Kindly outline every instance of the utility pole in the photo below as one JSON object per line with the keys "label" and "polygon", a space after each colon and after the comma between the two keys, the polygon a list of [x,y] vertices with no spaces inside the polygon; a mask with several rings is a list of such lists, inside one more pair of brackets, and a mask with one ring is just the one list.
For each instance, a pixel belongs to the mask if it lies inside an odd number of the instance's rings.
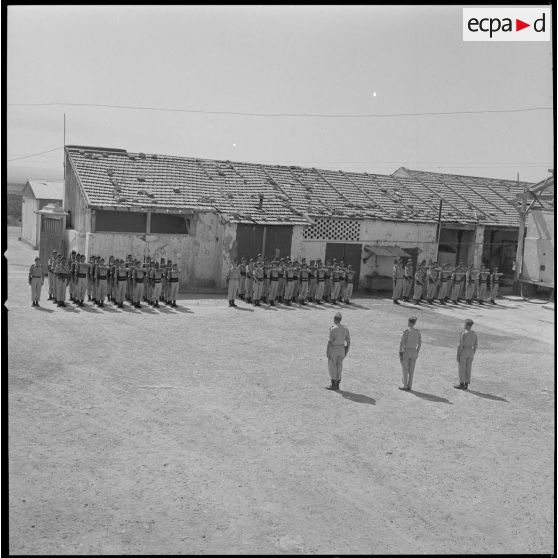
{"label": "utility pole", "polygon": [[[525,229],[527,197],[525,187],[521,199],[521,209],[518,209],[519,215],[519,223],[518,242],[516,256],[516,263],[515,268],[513,289],[515,294],[519,294],[520,290],[520,278],[522,273]],[[519,172],[517,175],[517,181],[519,187]]]}
{"label": "utility pole", "polygon": [[65,155],[66,133],[66,116],[64,112],[63,125],[63,174],[64,180],[63,193],[64,193],[62,206],[65,210],[65,203],[66,199],[65,195],[66,189],[66,165]]}
{"label": "utility pole", "polygon": [[441,232],[441,220],[443,203],[443,199],[440,199],[439,208],[437,227],[436,238],[437,247],[436,256],[436,261],[438,261],[439,252],[439,248]]}

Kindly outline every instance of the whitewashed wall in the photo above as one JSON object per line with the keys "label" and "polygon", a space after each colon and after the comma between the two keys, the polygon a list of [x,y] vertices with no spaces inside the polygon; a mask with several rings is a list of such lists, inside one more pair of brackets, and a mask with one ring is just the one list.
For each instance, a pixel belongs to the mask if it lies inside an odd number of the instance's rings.
{"label": "whitewashed wall", "polygon": [[29,197],[22,197],[22,232],[21,236],[22,240],[29,243],[34,247],[38,245],[39,217],[40,217],[36,212],[39,208],[39,202],[37,199]]}

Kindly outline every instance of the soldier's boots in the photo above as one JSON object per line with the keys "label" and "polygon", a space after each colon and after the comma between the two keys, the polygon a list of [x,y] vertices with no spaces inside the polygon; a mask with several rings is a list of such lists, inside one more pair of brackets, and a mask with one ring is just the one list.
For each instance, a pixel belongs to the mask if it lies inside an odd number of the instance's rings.
{"label": "soldier's boots", "polygon": [[454,385],[453,387],[456,389],[465,389],[465,384],[463,383],[459,383],[459,385]]}
{"label": "soldier's boots", "polygon": [[331,381],[331,385],[330,386],[326,386],[326,389],[331,390],[336,390],[336,381],[332,379]]}

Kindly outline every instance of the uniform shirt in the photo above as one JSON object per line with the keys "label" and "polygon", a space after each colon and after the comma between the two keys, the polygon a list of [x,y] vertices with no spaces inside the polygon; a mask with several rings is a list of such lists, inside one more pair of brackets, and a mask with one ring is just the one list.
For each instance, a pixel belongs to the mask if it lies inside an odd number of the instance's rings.
{"label": "uniform shirt", "polygon": [[253,272],[254,279],[255,279],[258,281],[262,281],[264,276],[263,268],[259,267],[256,267]]}
{"label": "uniform shirt", "polygon": [[427,274],[428,280],[431,282],[436,282],[438,277],[438,275],[436,270],[434,267],[430,267],[429,269],[428,267]]}
{"label": "uniform shirt", "polygon": [[350,343],[350,336],[348,328],[341,324],[335,324],[330,327],[329,340],[332,346],[337,347],[341,347],[345,346],[346,341]]}
{"label": "uniform shirt", "polygon": [[227,275],[229,279],[237,280],[240,279],[240,266],[232,264],[229,270]]}
{"label": "uniform shirt", "polygon": [[499,280],[503,273],[497,272],[499,273],[493,272],[490,277],[493,284],[499,284]]}
{"label": "uniform shirt", "polygon": [[354,275],[354,271],[347,271],[346,274],[346,281],[348,284],[352,284],[353,282]]}
{"label": "uniform shirt", "polygon": [[399,279],[403,278],[404,274],[403,270],[400,265],[397,264],[393,266],[393,270],[392,273],[393,279]]}
{"label": "uniform shirt", "polygon": [[399,351],[402,352],[406,349],[411,349],[420,350],[421,344],[421,335],[420,330],[413,328],[407,328],[403,333],[400,343],[400,347]]}
{"label": "uniform shirt", "polygon": [[301,281],[308,281],[309,277],[309,271],[306,269],[301,269],[300,272],[300,277]]}
{"label": "uniform shirt", "polygon": [[422,280],[423,282],[425,272],[419,268],[415,273],[415,280],[417,283],[422,285]]}
{"label": "uniform shirt", "polygon": [[320,282],[324,281],[325,277],[325,273],[326,273],[324,268],[318,268],[316,272],[318,282]]}
{"label": "uniform shirt", "polygon": [[463,349],[472,349],[476,351],[478,344],[477,334],[471,330],[464,329],[461,333],[458,348],[458,353]]}
{"label": "uniform shirt", "polygon": [[479,272],[479,282],[482,283],[486,283],[490,273],[488,270],[484,269]]}
{"label": "uniform shirt", "polygon": [[89,264],[85,262],[80,262],[76,264],[76,275],[79,279],[80,278],[86,277],[89,270],[90,264]]}
{"label": "uniform shirt", "polygon": [[37,264],[33,264],[30,266],[29,275],[29,279],[33,278],[31,277],[38,278],[43,278],[45,274],[41,263]]}
{"label": "uniform shirt", "polygon": [[411,280],[413,276],[413,266],[407,265],[406,265],[404,269],[404,278],[408,280]]}

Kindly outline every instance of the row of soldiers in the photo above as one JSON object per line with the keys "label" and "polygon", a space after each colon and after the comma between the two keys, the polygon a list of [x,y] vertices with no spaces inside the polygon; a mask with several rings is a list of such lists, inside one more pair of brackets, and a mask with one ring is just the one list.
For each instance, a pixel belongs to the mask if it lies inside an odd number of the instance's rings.
{"label": "row of soldiers", "polygon": [[[159,307],[159,301],[173,307],[177,307],[176,300],[179,288],[179,272],[177,264],[162,257],[160,262],[148,257],[141,261],[130,254],[124,260],[110,256],[107,261],[101,256],[91,256],[86,263],[86,256],[73,251],[68,258],[54,250],[48,261],[46,273],[37,261],[30,269],[30,285],[33,277],[48,274],[49,282],[49,298],[59,306],[64,306],[68,289],[70,300],[79,306],[84,306],[85,297],[101,308],[106,298],[122,309],[125,300],[135,307],[140,309],[142,300],[155,307]],[[40,294],[40,288],[38,293],[32,291],[33,305],[38,305]]]}
{"label": "row of soldiers", "polygon": [[236,297],[260,307],[262,301],[273,307],[278,302],[291,306],[293,301],[298,301],[300,305],[305,305],[309,302],[320,304],[327,302],[334,304],[341,302],[349,304],[352,296],[355,273],[353,267],[335,259],[326,261],[324,265],[321,259],[306,262],[305,257],[299,262],[288,257],[269,261],[258,254],[257,259],[243,257],[239,263],[235,258],[227,273],[229,306],[236,306],[235,301]]}
{"label": "row of soldiers", "polygon": [[425,259],[414,271],[411,259],[404,266],[402,259],[395,259],[393,269],[393,300],[395,304],[399,304],[399,299],[410,302],[411,289],[414,285],[413,298],[414,304],[419,304],[423,297],[428,304],[433,304],[436,299],[443,305],[450,301],[455,305],[462,300],[471,305],[475,299],[482,306],[488,299],[492,304],[496,304],[495,299],[498,294],[500,279],[504,274],[499,272],[498,267],[494,267],[492,271],[482,264],[480,269],[476,269],[471,265],[467,266],[462,262],[456,266],[429,261],[427,265]]}

